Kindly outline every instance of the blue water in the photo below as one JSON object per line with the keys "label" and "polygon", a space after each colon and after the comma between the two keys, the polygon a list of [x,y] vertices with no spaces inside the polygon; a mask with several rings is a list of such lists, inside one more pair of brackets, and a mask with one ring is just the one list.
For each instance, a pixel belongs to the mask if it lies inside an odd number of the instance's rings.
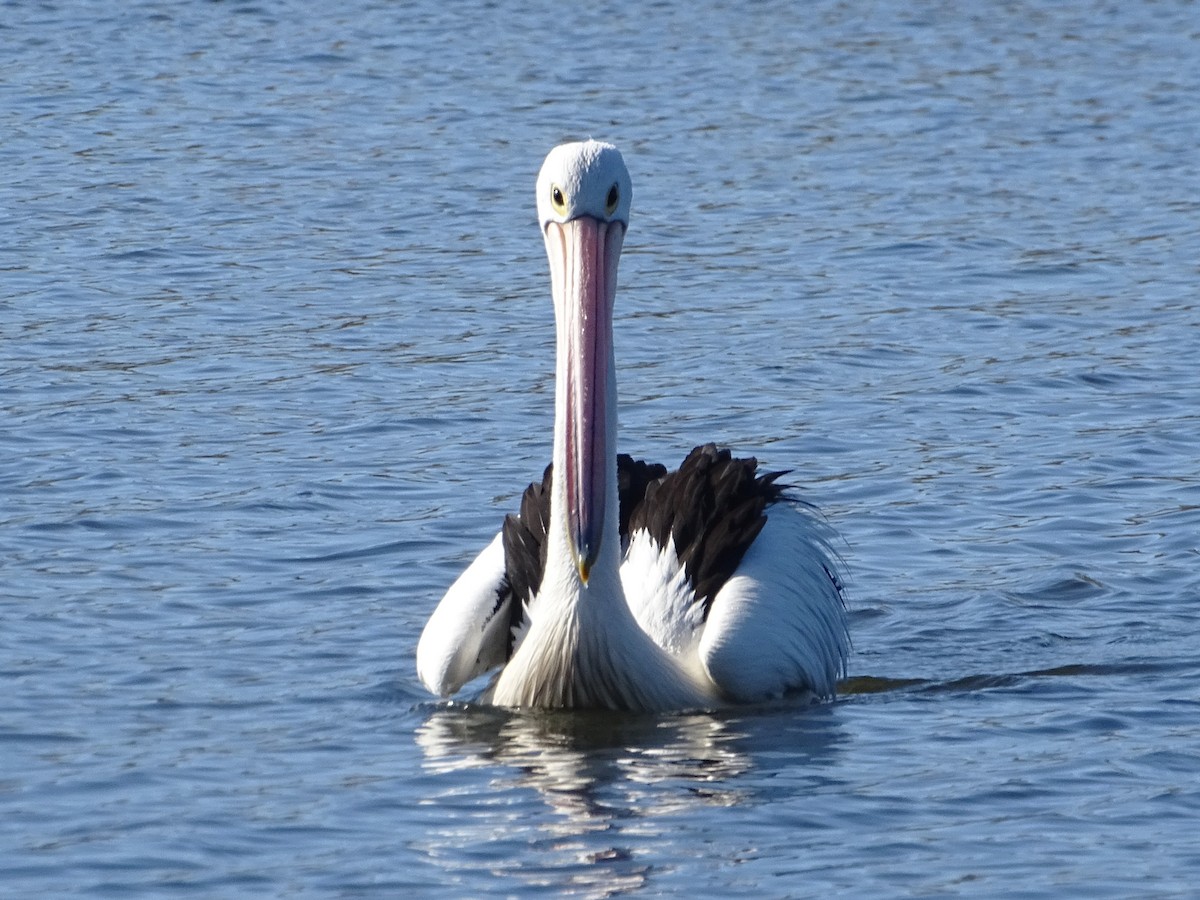
{"label": "blue water", "polygon": [[[1200,152],[1200,20],[1192,3],[843,3],[655,6],[342,4],[7,2],[0,17],[0,866],[0,894],[15,896],[488,896],[1192,896],[1200,875],[1200,461]],[[445,586],[486,541],[550,453],[553,331],[531,187],[543,155],[557,141],[591,135],[619,143],[635,177],[634,215],[622,268],[617,327],[623,450],[670,462],[710,438],[785,469],[843,536],[855,653],[838,703],[682,716],[521,715],[431,700],[414,677],[415,639]]]}

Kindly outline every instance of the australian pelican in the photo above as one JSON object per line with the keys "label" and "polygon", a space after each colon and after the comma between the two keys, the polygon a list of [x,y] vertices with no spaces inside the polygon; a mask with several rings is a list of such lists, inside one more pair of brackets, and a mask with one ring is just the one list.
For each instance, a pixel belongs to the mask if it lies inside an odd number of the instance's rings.
{"label": "australian pelican", "polygon": [[537,209],[549,261],[557,329],[556,410],[552,464],[524,493],[518,513],[506,517],[501,531],[451,586],[424,628],[416,654],[419,677],[432,692],[446,697],[480,674],[501,667],[481,699],[502,706],[658,711],[707,708],[731,702],[755,702],[797,691],[830,698],[844,669],[849,643],[841,588],[820,521],[785,495],[776,472],[759,473],[755,458],[739,459],[709,443],[694,449],[675,472],[616,453],[616,388],[612,322],[618,263],[631,208],[631,179],[619,151],[611,145],[592,141],[559,145],[545,159],[537,181]]}

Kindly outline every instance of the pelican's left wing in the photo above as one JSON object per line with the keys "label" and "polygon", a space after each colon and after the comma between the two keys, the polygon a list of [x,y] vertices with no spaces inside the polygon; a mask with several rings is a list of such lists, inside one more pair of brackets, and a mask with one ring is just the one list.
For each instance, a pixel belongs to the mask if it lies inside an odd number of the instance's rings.
{"label": "pelican's left wing", "polygon": [[746,551],[738,567],[714,597],[698,648],[702,663],[717,686],[735,701],[751,702],[780,696],[786,692],[806,689],[825,699],[834,696],[838,678],[844,674],[849,648],[847,621],[841,586],[823,525],[814,515],[782,501],[770,506],[762,531]]}
{"label": "pelican's left wing", "polygon": [[755,702],[803,688],[825,698],[833,695],[849,649],[846,617],[827,526],[814,514],[791,504],[777,480],[784,472],[759,472],[755,458],[734,458],[730,450],[707,444],[694,448],[676,471],[650,482],[630,518],[630,546],[621,574],[632,612],[645,631],[682,661],[698,663],[724,695],[737,702]]}

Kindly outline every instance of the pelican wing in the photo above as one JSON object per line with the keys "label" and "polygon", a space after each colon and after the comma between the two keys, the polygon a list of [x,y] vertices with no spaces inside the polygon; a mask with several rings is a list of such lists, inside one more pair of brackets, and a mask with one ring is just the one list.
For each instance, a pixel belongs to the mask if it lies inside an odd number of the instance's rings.
{"label": "pelican wing", "polygon": [[820,696],[832,696],[849,650],[844,607],[825,527],[816,515],[790,504],[777,480],[784,472],[760,473],[755,458],[734,458],[729,450],[709,444],[695,448],[675,471],[651,483],[631,519],[629,548],[620,573],[630,607],[642,629],[686,667],[700,667],[724,695],[735,701],[750,702],[778,696],[790,690],[808,689]]}
{"label": "pelican wing", "polygon": [[544,567],[551,478],[551,468],[547,466],[541,482],[532,482],[524,491],[518,513],[506,516],[502,530],[450,587],[426,625],[417,649],[418,673],[423,683],[433,692],[446,697],[458,691],[465,683],[508,661],[521,637],[526,605],[539,589]]}
{"label": "pelican wing", "polygon": [[417,648],[417,668],[420,679],[431,692],[441,696],[452,695],[467,682],[506,661],[510,650],[511,606],[515,601],[505,573],[505,558],[502,534],[498,534],[449,588],[426,625]]}
{"label": "pelican wing", "polygon": [[714,597],[698,647],[700,660],[715,684],[731,699],[746,702],[782,696],[786,691],[807,689],[821,697],[834,696],[837,679],[844,673],[849,644],[846,615],[839,582],[822,523],[811,514],[780,501],[769,508],[765,524],[736,569]]}

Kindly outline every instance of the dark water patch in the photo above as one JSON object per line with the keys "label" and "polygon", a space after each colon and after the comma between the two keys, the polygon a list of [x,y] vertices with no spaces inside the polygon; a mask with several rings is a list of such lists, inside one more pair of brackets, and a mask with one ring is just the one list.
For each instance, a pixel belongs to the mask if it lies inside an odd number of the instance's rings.
{"label": "dark water patch", "polygon": [[1041,669],[1010,673],[974,674],[943,681],[914,678],[892,678],[862,675],[844,679],[838,686],[838,697],[847,698],[863,695],[901,693],[970,693],[997,688],[1018,687],[1046,679],[1072,678],[1085,679],[1137,675],[1173,675],[1193,670],[1200,664],[1196,661],[1167,661],[1130,662],[1106,664],[1070,664]]}
{"label": "dark water patch", "polygon": [[57,732],[19,732],[6,728],[0,730],[0,744],[24,744],[45,745],[68,744],[85,740],[84,736]]}
{"label": "dark water patch", "polygon": [[[1096,579],[1082,572],[1076,572],[1072,577],[1060,580],[1033,591],[1006,592],[1004,596],[1017,603],[1036,606],[1049,604],[1074,603],[1082,603],[1094,600],[1108,592],[1108,588]],[[1056,527],[1062,528],[1065,523],[1059,522]],[[1092,523],[1081,523],[1086,527],[1090,527]]]}
{"label": "dark water patch", "polygon": [[899,679],[865,675],[847,678],[838,683],[837,688],[838,697],[848,697],[908,690],[927,686],[929,682],[924,679]]}
{"label": "dark water patch", "polygon": [[427,540],[401,540],[386,542],[362,548],[349,549],[319,556],[281,558],[273,558],[269,561],[277,563],[331,563],[367,559],[379,556],[400,555],[409,555],[416,550],[430,551],[442,547],[439,542]]}

